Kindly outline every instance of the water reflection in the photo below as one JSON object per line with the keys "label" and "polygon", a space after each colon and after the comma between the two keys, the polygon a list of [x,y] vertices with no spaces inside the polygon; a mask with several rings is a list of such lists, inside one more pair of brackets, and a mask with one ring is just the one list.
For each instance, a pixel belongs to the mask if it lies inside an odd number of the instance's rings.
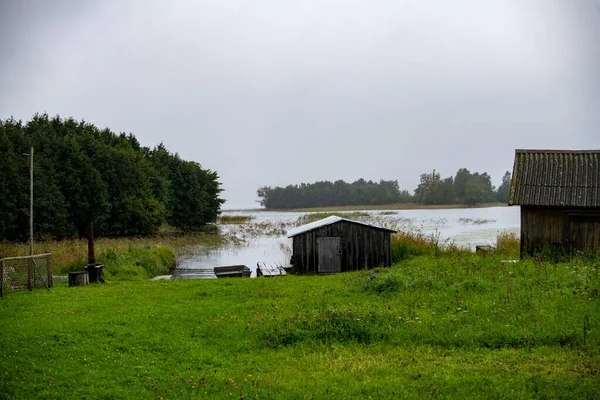
{"label": "water reflection", "polygon": [[251,277],[256,277],[256,266],[257,262],[275,263],[275,262],[285,266],[289,265],[289,260],[291,253],[291,241],[281,235],[276,237],[258,237],[248,240],[242,244],[238,245],[229,245],[224,247],[207,249],[205,248],[199,248],[197,252],[189,252],[189,249],[182,255],[178,259],[178,270],[190,271],[197,270],[211,270],[217,266],[240,265],[245,265],[250,268],[252,272]]}

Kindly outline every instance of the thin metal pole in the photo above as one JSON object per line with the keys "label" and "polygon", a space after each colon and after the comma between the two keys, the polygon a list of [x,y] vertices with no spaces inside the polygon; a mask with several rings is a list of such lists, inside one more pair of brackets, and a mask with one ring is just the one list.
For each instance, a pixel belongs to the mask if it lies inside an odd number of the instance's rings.
{"label": "thin metal pole", "polygon": [[30,251],[30,255],[33,255],[33,154],[34,150],[32,146],[29,159],[30,163],[29,167],[30,171],[30,213],[29,211],[30,217],[30,238],[29,242]]}

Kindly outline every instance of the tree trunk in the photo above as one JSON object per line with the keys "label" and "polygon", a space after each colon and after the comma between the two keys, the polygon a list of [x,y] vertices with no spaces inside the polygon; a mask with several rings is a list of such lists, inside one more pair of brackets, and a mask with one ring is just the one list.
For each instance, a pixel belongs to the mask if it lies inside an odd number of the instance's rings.
{"label": "tree trunk", "polygon": [[69,279],[69,287],[74,286],[81,286],[88,285],[89,281],[89,277],[87,272],[69,272],[68,281]]}

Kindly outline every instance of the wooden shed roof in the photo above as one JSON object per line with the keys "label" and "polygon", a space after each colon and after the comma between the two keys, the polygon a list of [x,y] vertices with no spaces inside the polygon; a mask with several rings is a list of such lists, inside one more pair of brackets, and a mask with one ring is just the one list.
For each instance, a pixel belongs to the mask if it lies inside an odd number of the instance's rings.
{"label": "wooden shed roof", "polygon": [[366,226],[387,231],[392,232],[397,232],[394,230],[377,226],[357,221],[347,219],[337,216],[329,216],[329,217],[316,221],[288,230],[287,237],[290,238],[296,236],[300,234],[314,230],[324,226],[333,224],[342,221],[346,221],[352,223]]}
{"label": "wooden shed roof", "polygon": [[600,207],[600,150],[529,150],[517,149],[516,151],[508,204],[513,205],[595,207]]}

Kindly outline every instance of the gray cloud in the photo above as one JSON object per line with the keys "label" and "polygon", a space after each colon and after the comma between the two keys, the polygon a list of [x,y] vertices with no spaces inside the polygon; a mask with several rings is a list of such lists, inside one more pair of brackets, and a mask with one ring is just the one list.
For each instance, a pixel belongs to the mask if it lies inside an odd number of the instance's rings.
{"label": "gray cloud", "polygon": [[397,179],[403,189],[415,189],[420,174],[435,168],[447,177],[462,167],[491,174],[496,184],[511,166],[515,148],[600,148],[600,86],[599,69],[600,6],[597,0],[551,1],[408,1],[173,1],[63,1],[42,2],[2,2],[0,51],[8,55],[0,65],[0,117],[30,118],[35,111],[76,117],[116,131],[133,132],[144,145],[152,146],[162,141],[171,150],[219,172],[225,187],[226,207],[252,206],[258,186],[341,179]]}

